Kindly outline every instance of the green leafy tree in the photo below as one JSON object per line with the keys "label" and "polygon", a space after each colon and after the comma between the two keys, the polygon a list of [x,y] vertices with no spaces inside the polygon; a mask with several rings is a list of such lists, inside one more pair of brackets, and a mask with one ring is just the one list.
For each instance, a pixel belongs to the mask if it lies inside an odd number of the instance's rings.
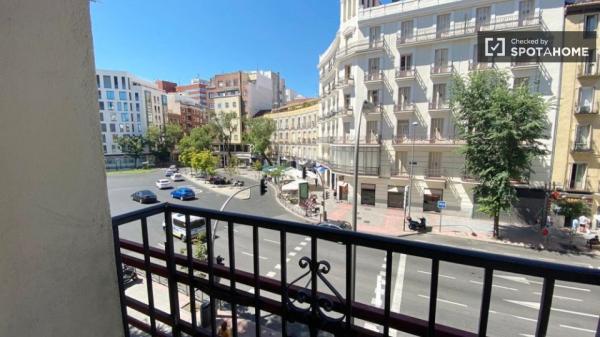
{"label": "green leafy tree", "polygon": [[269,165],[273,165],[272,164],[266,153],[271,144],[271,139],[272,135],[276,129],[275,121],[271,119],[262,117],[259,117],[247,120],[246,129],[244,134],[244,138],[246,142],[251,145],[254,153],[259,155],[268,162]]}
{"label": "green leafy tree", "polygon": [[121,151],[125,154],[133,158],[134,158],[134,165],[136,169],[138,166],[138,161],[144,152],[146,141],[144,137],[139,135],[125,135],[117,138],[117,143]]}
{"label": "green leafy tree", "polygon": [[192,129],[188,135],[182,137],[177,146],[179,154],[179,160],[183,165],[191,167],[191,158],[194,153],[210,149],[216,137],[216,133],[211,125],[204,125],[204,126]]}
{"label": "green leafy tree", "polygon": [[153,154],[161,160],[169,160],[175,151],[176,144],[178,143],[183,136],[183,131],[179,125],[174,123],[170,123],[161,128],[157,126],[152,126],[148,128],[146,135],[147,142]]}
{"label": "green leafy tree", "polygon": [[591,216],[591,210],[589,206],[585,202],[581,200],[571,199],[560,199],[555,202],[555,205],[559,207],[558,210],[558,214],[565,216],[565,225],[570,226],[573,219],[578,217],[582,215],[589,217]]}
{"label": "green leafy tree", "polygon": [[511,89],[506,73],[496,70],[472,72],[467,78],[455,76],[452,82],[450,103],[459,133],[466,144],[461,150],[465,157],[465,170],[478,178],[480,183],[474,188],[480,210],[494,219],[494,237],[499,237],[499,217],[501,212],[510,209],[517,198],[513,182],[526,180],[531,171],[532,160],[548,153],[540,140],[548,138],[549,125],[546,114],[547,105],[540,95],[531,93],[526,85]]}
{"label": "green leafy tree", "polygon": [[261,162],[258,160],[257,160],[253,163],[253,167],[256,171],[260,171],[262,170],[262,166],[263,166]]}
{"label": "green leafy tree", "polygon": [[218,115],[213,114],[211,117],[211,126],[216,135],[216,137],[223,147],[226,149],[228,158],[227,163],[231,157],[231,152],[230,147],[232,134],[236,131],[238,127],[237,118],[238,118],[237,113],[233,112],[229,112]]}
{"label": "green leafy tree", "polygon": [[279,181],[281,177],[282,177],[284,172],[284,168],[282,166],[278,166],[271,170],[271,172],[269,174],[273,179],[277,186],[279,186]]}
{"label": "green leafy tree", "polygon": [[229,161],[225,167],[225,171],[228,176],[230,179],[237,175],[239,172],[240,159],[236,156],[235,155],[231,157]]}
{"label": "green leafy tree", "polygon": [[199,170],[209,175],[215,174],[218,161],[218,157],[212,154],[212,152],[208,150],[203,150],[205,151],[197,152],[193,153],[191,157],[191,165],[195,170]]}

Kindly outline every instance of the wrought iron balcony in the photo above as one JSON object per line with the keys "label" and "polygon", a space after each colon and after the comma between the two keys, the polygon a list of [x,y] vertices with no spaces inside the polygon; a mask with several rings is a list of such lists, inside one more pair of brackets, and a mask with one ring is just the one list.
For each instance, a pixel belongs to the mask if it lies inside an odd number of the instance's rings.
{"label": "wrought iron balcony", "polygon": [[365,83],[371,83],[380,82],[384,80],[384,76],[383,71],[375,71],[377,72],[373,72],[365,73],[364,78]]}
{"label": "wrought iron balcony", "polygon": [[[154,336],[167,336],[158,325],[168,326],[172,336],[215,336],[217,332],[217,301],[230,304],[233,336],[238,336],[238,307],[253,309],[254,334],[260,337],[264,322],[261,318],[261,312],[281,316],[280,335],[290,336],[291,321],[305,325],[313,337],[322,331],[339,336],[389,336],[391,328],[410,335],[430,336],[487,336],[494,273],[500,271],[542,278],[541,296],[536,324],[536,336],[546,336],[556,281],[563,281],[600,286],[600,270],[470,250],[449,246],[333,229],[287,221],[165,203],[117,216],[112,218],[116,266],[123,327],[127,337],[131,326]],[[444,293],[439,293],[440,261],[478,268],[483,273],[477,334],[436,323],[438,297],[443,297]],[[420,318],[392,311],[392,293],[393,257],[403,254],[431,260],[429,303],[428,313]],[[345,272],[345,277],[334,282],[329,274],[335,270],[350,270],[362,250],[380,251],[386,258],[382,306],[353,301],[352,287],[356,274]],[[176,213],[183,214],[186,234],[191,238],[190,218],[195,217],[203,218],[206,237],[211,238],[216,220],[228,225],[220,240],[206,242],[206,259],[200,260],[193,257],[191,239],[185,243],[187,253],[181,254],[175,250],[172,217]],[[261,276],[261,250],[265,244],[259,237],[259,230],[277,233],[279,244],[280,276],[276,278]],[[242,228],[248,229],[251,234],[252,259],[250,272],[242,270],[236,263],[236,232]],[[141,299],[125,291],[123,264],[136,268],[147,283]],[[308,238],[309,252],[298,260],[297,266],[287,262],[288,242],[295,234]],[[151,246],[148,234],[152,217],[165,219],[164,248]],[[165,280],[168,288],[169,313],[156,306],[153,283],[155,276]],[[343,265],[332,264],[323,258],[321,251],[333,246],[341,248]],[[199,321],[196,314],[187,319],[180,308],[181,298],[189,302],[190,311],[195,313],[198,307],[206,308]],[[133,241],[120,237],[121,227],[140,228],[140,239]],[[215,251],[219,247],[229,252],[226,259],[216,262]],[[200,304],[195,296],[185,294],[205,293],[209,298],[206,306]],[[382,326],[382,332],[366,330],[359,321]],[[359,174],[378,174],[379,168],[360,167]],[[291,268],[300,269],[300,276],[294,279],[288,278]],[[338,169],[349,172],[355,169],[351,166]],[[140,314],[149,318],[146,322],[139,319]]]}
{"label": "wrought iron balcony", "polygon": [[339,113],[341,116],[346,117],[353,117],[354,113],[353,108],[352,106],[344,106]]}
{"label": "wrought iron balcony", "polygon": [[412,102],[403,102],[400,104],[395,104],[394,107],[394,111],[396,114],[409,113],[414,112],[416,109],[416,105]]}
{"label": "wrought iron balcony", "polygon": [[580,79],[589,78],[600,76],[600,71],[599,73],[598,65],[600,65],[600,55],[596,55],[596,56],[595,60],[591,61],[583,62],[578,65],[578,74],[577,74]]}
{"label": "wrought iron balcony", "polygon": [[[380,169],[379,167],[365,166],[358,166],[358,174],[361,176],[372,176],[376,177],[379,176]],[[354,173],[354,165],[341,165],[334,163],[330,163],[329,166],[332,170],[339,173],[350,174]]]}
{"label": "wrought iron balcony", "polygon": [[392,178],[393,177],[409,177],[410,174],[409,169],[402,167],[392,167],[390,173]]}
{"label": "wrought iron balcony", "polygon": [[495,63],[485,62],[479,62],[469,61],[469,71],[476,71],[493,69],[497,68]]}
{"label": "wrought iron balcony", "polygon": [[532,69],[536,69],[540,67],[540,63],[536,60],[537,61],[515,61],[511,62],[511,68],[514,72],[514,70],[519,70],[524,69],[522,70]]}
{"label": "wrought iron balcony", "polygon": [[430,73],[432,77],[445,76],[449,76],[453,74],[454,73],[454,69],[453,64],[449,64],[445,65],[432,65],[431,67],[431,71]]}
{"label": "wrought iron balcony", "polygon": [[397,81],[413,79],[417,77],[417,71],[415,66],[413,66],[406,69],[397,69],[396,68],[395,77]]}
{"label": "wrought iron balcony", "polygon": [[428,145],[426,146],[439,145],[443,146],[450,145],[462,145],[466,142],[460,138],[456,136],[441,136],[419,137],[411,138],[406,134],[396,136],[393,140],[393,145],[412,145],[419,146]]}
{"label": "wrought iron balcony", "polygon": [[600,109],[600,103],[595,103],[597,104],[577,104],[575,107],[575,114],[578,115],[591,115],[598,114],[598,113]]}
{"label": "wrought iron balcony", "polygon": [[588,152],[592,151],[592,147],[590,143],[591,142],[577,142],[573,144],[573,152]]}
{"label": "wrought iron balcony", "polygon": [[338,88],[344,89],[347,88],[354,86],[354,79],[351,75],[350,77],[343,78],[339,80],[338,84]]}
{"label": "wrought iron balcony", "polygon": [[446,110],[450,109],[450,106],[448,101],[446,100],[434,100],[429,103],[429,110]]}

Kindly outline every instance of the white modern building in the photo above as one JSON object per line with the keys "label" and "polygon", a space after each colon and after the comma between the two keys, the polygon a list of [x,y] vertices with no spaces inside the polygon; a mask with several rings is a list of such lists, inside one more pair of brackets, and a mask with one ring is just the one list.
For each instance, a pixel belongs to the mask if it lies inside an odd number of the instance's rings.
{"label": "white modern building", "polygon": [[[559,31],[563,29],[564,0],[438,0],[400,1],[382,4],[377,0],[340,0],[340,26],[333,41],[319,59],[321,109],[319,126],[320,158],[329,168],[329,182],[341,199],[351,199],[355,136],[360,140],[358,203],[380,207],[405,207],[405,193],[410,185],[410,162],[413,162],[413,189],[410,202],[414,210],[437,211],[436,200],[446,200],[449,213],[472,217],[475,203],[473,189],[476,183],[464,170],[464,159],[458,152],[461,140],[457,139],[448,101],[450,79],[453,74],[466,75],[470,72],[495,66],[507,72],[515,83],[527,83],[549,100],[559,97],[560,63],[494,64],[479,63],[476,56],[477,32],[481,30],[538,30]],[[550,178],[551,155],[536,163],[526,188],[539,186]],[[552,126],[549,135],[553,135],[557,109],[555,104],[547,112]],[[551,151],[553,139],[544,143]],[[360,134],[355,133],[360,119],[361,123]],[[369,102],[363,110],[364,101]]]}
{"label": "white modern building", "polygon": [[289,88],[288,87],[285,91],[286,101],[288,103],[294,100],[302,99],[306,98],[303,95],[299,94],[296,90]]}
{"label": "white modern building", "polygon": [[96,75],[100,120],[100,126],[103,152],[110,167],[115,160],[122,159],[122,154],[117,143],[117,138],[126,135],[145,135],[148,127],[153,125],[162,126],[166,122],[167,106],[167,97],[165,93],[157,88],[152,82],[141,79],[125,71],[105,70],[97,70]]}

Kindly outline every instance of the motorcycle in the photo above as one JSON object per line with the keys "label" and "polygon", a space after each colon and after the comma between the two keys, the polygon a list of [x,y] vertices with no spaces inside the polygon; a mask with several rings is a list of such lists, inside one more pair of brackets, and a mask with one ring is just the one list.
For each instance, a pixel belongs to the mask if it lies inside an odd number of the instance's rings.
{"label": "motorcycle", "polygon": [[415,231],[425,231],[426,229],[426,219],[423,217],[419,218],[420,221],[411,220],[413,219],[410,217],[408,217],[407,220],[409,223],[409,229]]}
{"label": "motorcycle", "polygon": [[123,280],[124,284],[128,284],[128,283],[136,281],[138,278],[135,268],[127,265],[123,265]]}

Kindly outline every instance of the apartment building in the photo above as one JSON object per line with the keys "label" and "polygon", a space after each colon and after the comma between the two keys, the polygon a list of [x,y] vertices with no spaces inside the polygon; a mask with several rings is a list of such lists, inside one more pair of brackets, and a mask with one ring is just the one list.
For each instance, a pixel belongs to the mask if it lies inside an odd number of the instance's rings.
{"label": "apartment building", "polygon": [[176,92],[167,93],[167,117],[169,123],[178,123],[187,135],[194,128],[200,127],[208,123],[209,119],[209,115],[206,108],[202,108],[199,102],[195,99],[189,96]]}
{"label": "apartment building", "polygon": [[318,127],[317,125],[319,112],[319,99],[301,99],[293,102],[278,109],[274,109],[263,116],[266,118],[274,119],[276,129],[272,137],[272,156],[278,161],[290,161],[294,160],[299,162],[316,161],[318,149],[317,143]]}
{"label": "apartment building", "polygon": [[235,118],[231,120],[231,128],[229,129],[224,128],[224,132],[228,135],[230,144],[234,145],[238,145],[242,143],[242,103],[240,95],[229,95],[231,96],[215,97],[214,100],[214,118],[218,119],[222,119],[225,114],[234,114]]}
{"label": "apartment building", "polygon": [[285,89],[286,103],[289,103],[295,100],[302,99],[306,98],[295,90],[290,88]]}
{"label": "apartment building", "polygon": [[191,80],[191,83],[187,85],[177,85],[176,92],[183,94],[192,98],[198,102],[201,108],[208,108],[208,90],[209,82],[202,79],[196,78]]}
{"label": "apartment building", "polygon": [[[328,180],[341,199],[348,199],[354,186],[349,185],[353,172],[354,140],[360,138],[358,203],[371,206],[403,208],[410,202],[414,210],[438,211],[437,200],[446,200],[448,213],[464,216],[473,216],[476,201],[472,191],[476,183],[464,170],[464,158],[457,152],[462,143],[457,135],[448,102],[450,81],[453,74],[467,75],[471,71],[495,67],[506,71],[515,83],[528,83],[531,89],[539,92],[548,100],[559,95],[560,63],[508,63],[486,64],[477,61],[477,32],[483,30],[538,30],[559,31],[563,29],[564,0],[481,0],[405,1],[382,4],[378,1],[342,0],[340,4],[340,26],[333,41],[319,59],[320,92],[319,155],[323,164],[329,167]],[[539,187],[550,180],[551,155],[536,162],[528,183],[519,187],[526,189]],[[547,133],[552,136],[556,117],[556,106],[547,111],[552,127]],[[405,194],[413,176],[411,200],[405,201]],[[543,144],[551,151],[553,138]],[[360,132],[356,132],[360,120]]]}
{"label": "apartment building", "polygon": [[[563,63],[561,98],[557,126],[553,165],[552,182],[556,188],[563,191],[566,197],[582,199],[588,201],[593,211],[597,213],[600,209],[600,164],[598,160],[600,153],[598,146],[600,142],[600,120],[598,116],[600,105],[599,101],[600,73],[600,56],[595,49],[588,58],[579,63]],[[565,31],[577,31],[583,33],[585,38],[596,39],[596,45],[600,45],[597,34],[600,11],[600,1],[583,2],[566,6]]]}

